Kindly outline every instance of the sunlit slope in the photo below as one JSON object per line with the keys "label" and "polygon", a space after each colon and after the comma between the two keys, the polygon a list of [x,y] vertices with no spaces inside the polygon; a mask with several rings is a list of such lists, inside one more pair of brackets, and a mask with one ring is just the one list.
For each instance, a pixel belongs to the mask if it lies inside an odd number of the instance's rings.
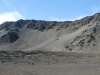
{"label": "sunlit slope", "polygon": [[79,52],[99,52],[100,46],[100,13],[97,13],[92,16],[88,16],[80,20],[72,21],[59,22],[55,21],[48,21],[30,20],[19,20],[16,22],[6,22],[2,24],[1,23],[0,30],[0,50],[21,50],[25,51],[34,50],[39,50],[54,51],[58,51]]}

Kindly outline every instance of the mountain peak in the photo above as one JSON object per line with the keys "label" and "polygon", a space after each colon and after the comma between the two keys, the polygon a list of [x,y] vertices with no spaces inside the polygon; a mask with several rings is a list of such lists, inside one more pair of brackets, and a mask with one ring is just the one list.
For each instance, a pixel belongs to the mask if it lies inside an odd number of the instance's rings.
{"label": "mountain peak", "polygon": [[95,22],[100,21],[100,13],[98,13],[100,12],[96,13],[92,16],[93,18],[93,22]]}
{"label": "mountain peak", "polygon": [[94,16],[100,16],[100,12],[96,13],[95,12]]}

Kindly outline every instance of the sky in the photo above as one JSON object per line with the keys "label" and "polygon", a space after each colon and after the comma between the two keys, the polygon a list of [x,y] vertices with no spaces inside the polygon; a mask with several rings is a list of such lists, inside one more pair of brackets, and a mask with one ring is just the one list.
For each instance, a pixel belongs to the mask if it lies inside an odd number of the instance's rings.
{"label": "sky", "polygon": [[86,16],[93,15],[95,13],[100,12],[100,0],[0,0],[0,24],[6,21],[16,21],[20,19],[28,19],[33,20],[31,19],[39,20],[54,21],[73,21],[77,19],[80,19]]}

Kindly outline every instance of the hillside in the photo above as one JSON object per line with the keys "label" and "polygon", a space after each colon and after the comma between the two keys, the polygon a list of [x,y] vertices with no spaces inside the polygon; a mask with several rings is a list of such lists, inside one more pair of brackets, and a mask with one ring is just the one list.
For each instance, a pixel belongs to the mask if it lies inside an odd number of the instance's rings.
{"label": "hillside", "polygon": [[33,20],[22,20],[22,19],[15,22],[6,22],[0,25],[0,50],[14,51],[18,50],[27,51],[35,50],[56,51],[60,51],[77,52],[90,52],[98,53],[100,50],[100,13],[97,13],[91,16],[87,16],[79,20],[71,21],[59,22],[55,21],[51,21]]}

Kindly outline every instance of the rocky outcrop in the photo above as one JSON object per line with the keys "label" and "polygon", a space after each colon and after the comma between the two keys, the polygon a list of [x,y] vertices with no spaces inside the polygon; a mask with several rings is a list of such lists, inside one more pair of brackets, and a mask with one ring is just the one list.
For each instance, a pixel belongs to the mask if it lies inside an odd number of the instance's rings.
{"label": "rocky outcrop", "polygon": [[68,27],[68,26],[71,22],[72,21],[61,22],[53,21],[49,21],[35,20],[21,20],[23,19],[19,20],[16,22],[6,22],[0,25],[0,29],[4,29],[8,30],[12,28],[28,28],[36,30],[43,31],[48,29],[52,29],[53,27],[60,26],[58,27],[63,28]]}
{"label": "rocky outcrop", "polygon": [[70,44],[66,46],[66,49],[70,51],[76,48],[80,48],[78,49],[82,50],[85,48],[90,47],[92,48],[98,45],[99,40],[100,41],[99,37],[100,39],[100,24],[99,26],[98,21],[95,26],[87,25],[90,26],[91,26],[91,28],[84,30],[81,35],[77,36]]}
{"label": "rocky outcrop", "polygon": [[19,40],[19,35],[18,37],[17,33],[13,32],[8,32],[8,33],[0,37],[0,44],[7,44],[7,43],[9,44],[14,43],[18,38]]}
{"label": "rocky outcrop", "polygon": [[40,31],[43,31],[47,29],[52,29],[54,27],[59,26],[59,28],[68,28],[66,27],[71,26],[75,25],[73,26],[78,25],[85,25],[91,23],[89,22],[93,22],[100,21],[100,13],[97,13],[92,16],[88,16],[83,18],[79,20],[71,21],[60,22],[54,21],[49,21],[35,20],[23,20],[21,19],[15,22],[6,22],[0,25],[0,29],[7,29],[8,30],[12,28],[23,28],[23,27],[27,28],[36,29]]}

